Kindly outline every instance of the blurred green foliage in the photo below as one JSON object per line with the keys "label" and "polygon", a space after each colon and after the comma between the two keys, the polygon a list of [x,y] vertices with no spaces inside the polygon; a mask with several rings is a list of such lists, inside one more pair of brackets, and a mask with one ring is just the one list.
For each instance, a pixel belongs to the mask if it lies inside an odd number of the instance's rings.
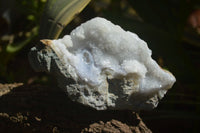
{"label": "blurred green foliage", "polygon": [[9,70],[9,66],[13,61],[16,57],[18,53],[22,52],[22,49],[28,44],[29,44],[37,37],[38,33],[40,19],[46,0],[11,0],[5,1],[1,0],[0,3],[1,14],[0,18],[1,22],[0,23],[0,28],[2,29],[0,32],[0,81],[7,82],[12,82],[17,78],[19,73],[14,70]]}
{"label": "blurred green foliage", "polygon": [[[139,35],[139,37],[146,41],[149,47],[153,52],[153,58],[163,67],[170,70],[177,78],[176,84],[166,97],[155,111],[160,113],[160,115],[152,115],[152,117],[146,117],[151,120],[167,118],[178,119],[184,118],[187,120],[196,120],[200,123],[200,90],[199,86],[200,80],[199,76],[200,74],[200,33],[195,26],[192,28],[188,22],[188,18],[192,15],[194,10],[200,10],[200,0],[162,0],[158,1],[142,0],[91,0],[90,4],[78,15],[67,26],[63,31],[60,36],[67,34],[73,29],[81,23],[86,21],[96,16],[100,16],[108,19],[114,23],[119,25],[125,29],[133,32]],[[28,83],[28,79],[34,80],[38,78],[34,72],[33,73],[29,65],[24,65],[23,61],[27,61],[27,55],[28,51],[34,44],[38,43],[38,31],[43,10],[46,0],[13,0],[15,5],[10,8],[15,7],[14,13],[10,10],[10,22],[3,17],[1,17],[0,26],[2,30],[0,32],[0,82],[11,82],[20,81]],[[22,70],[28,72],[23,74]],[[18,17],[12,17],[12,14],[13,14]],[[197,125],[198,125],[197,121],[193,126]],[[1,11],[1,15],[3,16],[3,11]],[[195,17],[200,17],[200,15]]]}

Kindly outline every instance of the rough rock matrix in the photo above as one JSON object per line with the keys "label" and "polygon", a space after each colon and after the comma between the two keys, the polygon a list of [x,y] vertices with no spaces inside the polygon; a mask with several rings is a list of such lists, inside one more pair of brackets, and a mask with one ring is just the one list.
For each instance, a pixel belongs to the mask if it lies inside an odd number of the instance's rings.
{"label": "rough rock matrix", "polygon": [[45,48],[33,47],[29,55],[30,62],[33,68],[37,71],[44,71],[52,73],[56,76],[60,87],[63,89],[72,100],[94,108],[98,110],[113,109],[121,110],[119,109],[140,110],[152,109],[157,106],[159,101],[165,94],[169,88],[171,88],[175,81],[175,77],[169,72],[160,68],[158,64],[151,58],[151,51],[148,47],[146,42],[142,40],[135,34],[131,32],[123,30],[120,26],[112,24],[111,22],[103,18],[96,17],[84,23],[72,31],[70,35],[66,35],[62,39],[54,40],[41,40],[46,46]]}

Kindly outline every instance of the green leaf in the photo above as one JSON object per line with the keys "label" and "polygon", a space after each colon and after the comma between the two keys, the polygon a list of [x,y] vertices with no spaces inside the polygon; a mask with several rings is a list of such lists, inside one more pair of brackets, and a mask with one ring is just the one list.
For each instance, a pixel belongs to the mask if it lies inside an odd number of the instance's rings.
{"label": "green leaf", "polygon": [[12,44],[8,44],[6,48],[6,52],[10,53],[14,53],[19,51],[20,50],[25,46],[32,41],[33,38],[37,36],[38,32],[38,27],[34,27],[30,32],[30,36],[26,39],[21,42]]}
{"label": "green leaf", "polygon": [[85,7],[90,1],[91,0],[48,0],[45,7],[41,23],[40,28],[40,32],[39,34],[40,38],[45,39],[57,39],[65,26],[73,19],[75,15],[82,11]]}

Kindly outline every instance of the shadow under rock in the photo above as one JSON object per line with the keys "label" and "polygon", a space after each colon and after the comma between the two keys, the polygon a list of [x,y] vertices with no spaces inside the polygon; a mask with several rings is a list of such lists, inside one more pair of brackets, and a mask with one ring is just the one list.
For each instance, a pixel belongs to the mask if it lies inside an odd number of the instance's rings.
{"label": "shadow under rock", "polygon": [[[49,131],[56,132],[56,131],[63,132],[81,132],[82,129],[89,127],[90,124],[101,121],[105,122],[109,121],[113,119],[120,121],[125,124],[129,126],[138,126],[140,121],[137,117],[136,113],[129,111],[114,111],[110,110],[106,111],[97,111],[93,109],[71,101],[62,90],[57,87],[50,87],[38,85],[31,85],[27,86],[22,86],[14,89],[9,93],[0,97],[0,109],[1,115],[5,113],[7,117],[0,117],[0,130],[7,129],[11,130],[11,125],[14,131],[27,132],[39,132],[37,131],[44,132],[51,132]],[[22,128],[19,127],[19,129],[15,126],[21,126]]]}

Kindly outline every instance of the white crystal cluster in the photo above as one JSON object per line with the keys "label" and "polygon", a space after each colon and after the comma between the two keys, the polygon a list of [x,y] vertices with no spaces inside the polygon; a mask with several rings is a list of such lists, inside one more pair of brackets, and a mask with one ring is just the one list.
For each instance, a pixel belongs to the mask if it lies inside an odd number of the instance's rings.
{"label": "white crystal cluster", "polygon": [[86,22],[72,31],[70,35],[66,35],[61,39],[49,41],[43,39],[43,42],[49,45],[58,57],[64,68],[66,73],[71,76],[65,78],[72,78],[74,82],[65,86],[61,85],[71,99],[83,104],[94,108],[98,110],[113,109],[129,109],[134,110],[147,109],[151,109],[157,106],[159,100],[162,98],[169,88],[171,88],[175,81],[175,77],[169,72],[160,68],[159,66],[151,57],[152,52],[148,47],[146,42],[142,40],[134,33],[128,31],[124,31],[120,26],[112,24],[111,22],[103,18],[97,17]]}

